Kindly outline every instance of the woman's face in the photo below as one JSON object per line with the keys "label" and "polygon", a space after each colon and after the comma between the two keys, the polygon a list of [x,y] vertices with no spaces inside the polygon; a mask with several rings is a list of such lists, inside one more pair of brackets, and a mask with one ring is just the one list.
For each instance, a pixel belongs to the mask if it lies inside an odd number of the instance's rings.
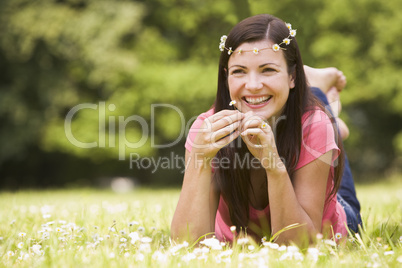
{"label": "woman's face", "polygon": [[[289,95],[289,90],[295,86],[294,81],[294,77],[288,74],[287,69],[287,65],[282,50],[276,51],[270,49],[260,50],[264,48],[271,48],[273,44],[267,40],[250,43],[242,43],[233,53],[229,58],[228,67],[228,82],[231,99],[236,101],[235,107],[244,113],[251,111],[265,119],[277,119],[281,114]],[[252,53],[253,48],[259,48],[258,54]],[[238,53],[241,48],[242,53]],[[246,50],[250,51],[244,52]]]}

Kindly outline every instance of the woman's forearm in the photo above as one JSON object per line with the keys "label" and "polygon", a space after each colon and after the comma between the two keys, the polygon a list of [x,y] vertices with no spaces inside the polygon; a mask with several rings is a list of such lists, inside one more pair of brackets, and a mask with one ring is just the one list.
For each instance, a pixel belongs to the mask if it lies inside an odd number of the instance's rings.
{"label": "woman's forearm", "polygon": [[268,188],[271,218],[272,235],[288,226],[297,223],[302,225],[302,226],[283,232],[275,242],[282,243],[287,243],[291,241],[296,243],[300,242],[300,239],[303,239],[302,234],[307,234],[309,239],[319,231],[319,227],[314,225],[313,221],[298,201],[294,188],[290,180],[288,173],[285,170],[280,172],[270,173],[268,175]]}
{"label": "woman's forearm", "polygon": [[197,158],[196,154],[192,154],[186,162],[187,166],[184,177],[182,189],[174,216],[171,225],[171,235],[173,239],[190,241],[194,241],[199,237],[203,235],[214,231],[214,224],[217,205],[217,198],[213,196],[214,194],[213,186],[211,182],[211,166],[203,160]]}

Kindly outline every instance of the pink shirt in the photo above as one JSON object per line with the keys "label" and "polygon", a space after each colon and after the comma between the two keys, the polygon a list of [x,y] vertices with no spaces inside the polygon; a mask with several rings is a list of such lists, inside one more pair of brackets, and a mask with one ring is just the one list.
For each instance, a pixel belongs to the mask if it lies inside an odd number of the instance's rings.
{"label": "pink shirt", "polygon": [[[335,142],[334,132],[332,124],[328,116],[322,110],[315,110],[310,112],[306,112],[302,118],[302,130],[303,136],[300,154],[296,169],[300,168],[315,160],[330,150],[334,150],[330,172],[328,179],[326,193],[326,198],[328,198],[329,194],[334,186],[333,178],[334,172],[333,166],[339,155],[340,151]],[[344,210],[334,195],[325,203],[322,222],[323,232],[327,233],[331,238],[332,234],[341,234],[343,238],[347,236],[346,224],[346,215]],[[218,239],[222,241],[233,241],[233,235],[230,230],[231,222],[227,205],[221,195],[215,221],[215,234]],[[199,115],[193,124],[189,132],[185,146],[188,151],[191,151],[192,147],[196,146],[194,140],[204,120],[213,114],[213,109]],[[251,222],[261,227],[261,223],[270,224],[270,210],[269,205],[262,210],[258,210],[249,205],[249,218]],[[253,233],[247,232],[253,236]]]}

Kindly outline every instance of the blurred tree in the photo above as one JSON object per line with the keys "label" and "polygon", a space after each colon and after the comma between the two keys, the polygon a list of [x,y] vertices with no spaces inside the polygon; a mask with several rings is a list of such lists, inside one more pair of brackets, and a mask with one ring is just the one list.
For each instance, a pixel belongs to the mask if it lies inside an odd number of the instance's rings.
{"label": "blurred tree", "polygon": [[399,169],[402,165],[402,151],[398,151],[398,137],[402,131],[402,77],[399,73],[402,67],[402,52],[398,44],[402,44],[402,34],[398,27],[402,22],[402,2],[397,0],[386,1],[372,0],[359,0],[353,1],[340,0],[336,1],[326,1],[323,10],[318,18],[318,33],[310,48],[317,58],[320,58],[320,65],[324,66],[325,62],[330,62],[342,70],[348,78],[348,85],[341,97],[346,109],[347,120],[352,129],[351,136],[346,145],[349,150],[351,163],[362,179],[373,174],[377,174],[386,170]]}
{"label": "blurred tree", "polygon": [[[104,1],[40,1],[34,2],[21,0],[2,2],[1,8],[0,53],[1,65],[4,72],[1,72],[0,112],[2,127],[7,130],[2,132],[0,139],[2,146],[0,157],[1,162],[22,153],[31,145],[39,143],[40,147],[49,147],[47,128],[56,120],[63,119],[70,108],[79,103],[108,99],[113,91],[124,82],[124,77],[129,76],[137,64],[136,57],[129,49],[122,47],[122,39],[128,34],[135,34],[141,28],[140,23],[143,10],[140,5],[128,2],[113,3]],[[52,133],[50,138],[63,140],[65,131]]]}

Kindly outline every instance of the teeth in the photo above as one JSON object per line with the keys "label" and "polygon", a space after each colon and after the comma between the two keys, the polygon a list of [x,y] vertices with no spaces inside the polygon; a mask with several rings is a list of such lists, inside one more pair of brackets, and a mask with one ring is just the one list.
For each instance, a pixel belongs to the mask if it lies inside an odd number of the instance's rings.
{"label": "teeth", "polygon": [[269,100],[270,97],[266,96],[261,97],[255,98],[249,97],[245,97],[245,99],[248,103],[253,104],[258,104],[266,101]]}

